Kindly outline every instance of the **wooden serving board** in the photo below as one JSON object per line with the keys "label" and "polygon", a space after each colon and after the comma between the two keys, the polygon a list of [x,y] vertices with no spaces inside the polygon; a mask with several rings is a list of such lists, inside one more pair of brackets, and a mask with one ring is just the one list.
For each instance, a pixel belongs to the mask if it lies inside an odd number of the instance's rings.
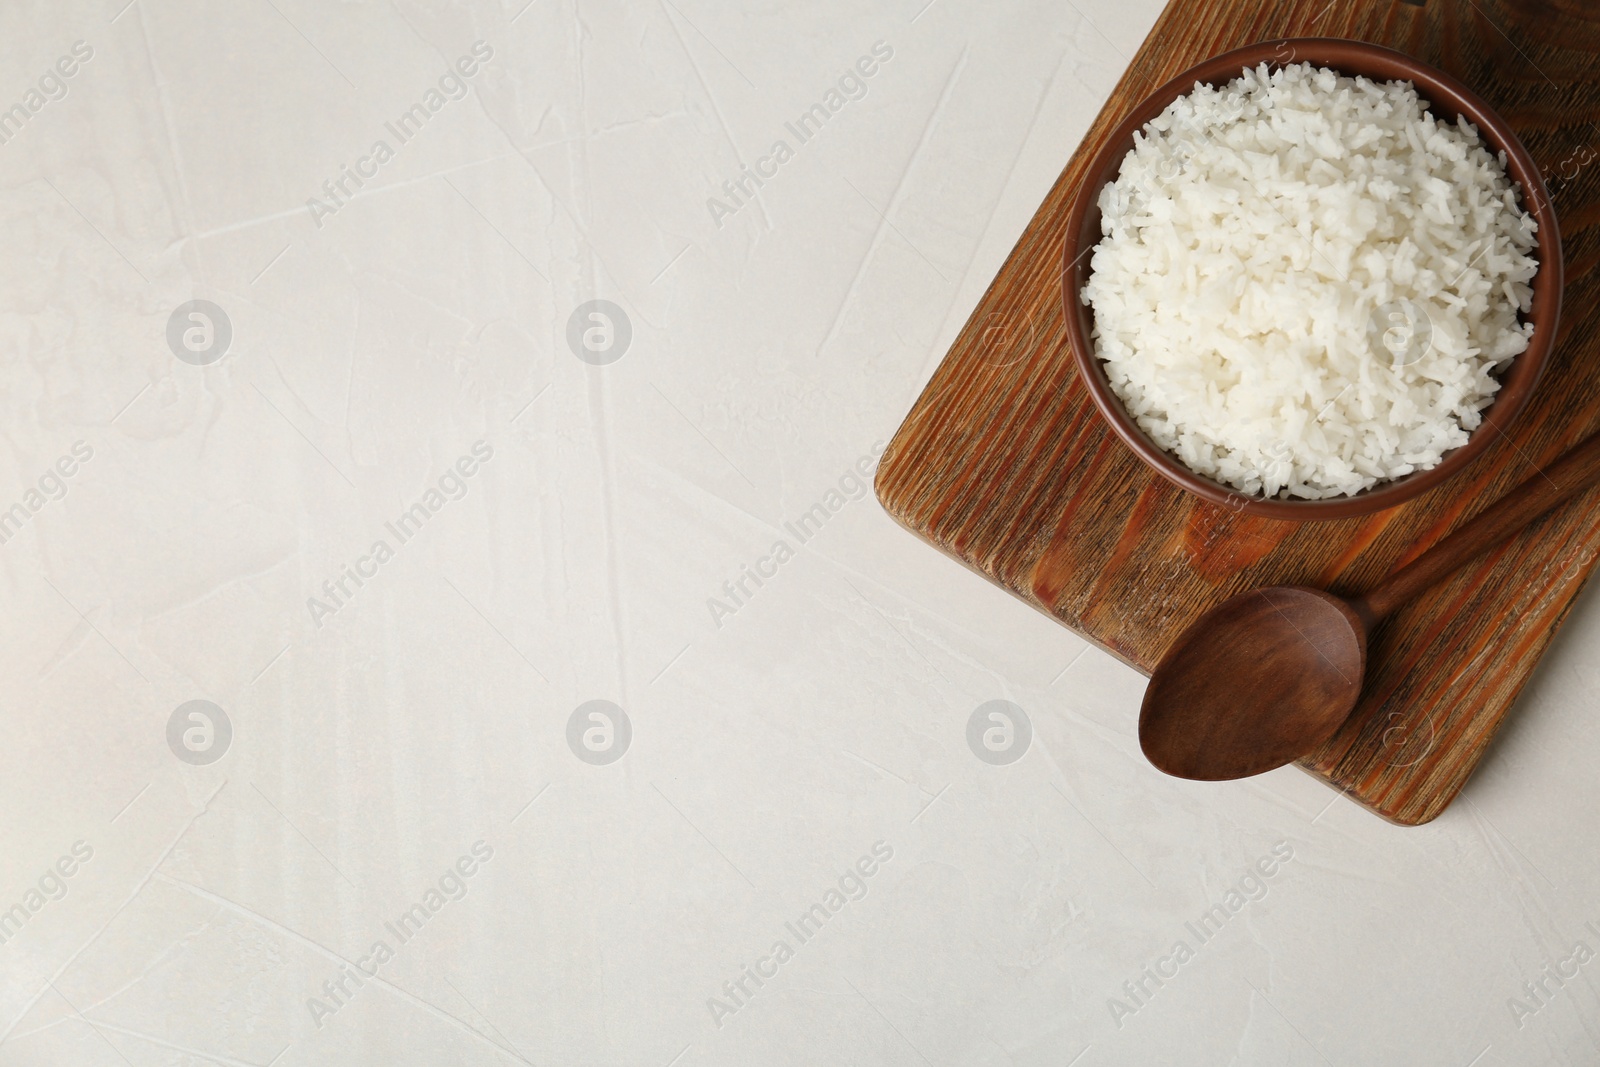
{"label": "wooden serving board", "polygon": [[[1269,584],[1307,584],[1348,593],[1365,590],[1600,426],[1600,297],[1593,278],[1600,240],[1600,4],[1585,0],[1172,0],[881,459],[875,487],[886,509],[912,531],[1146,674],[1190,621],[1239,590]],[[1344,36],[1396,47],[1446,70],[1478,92],[1514,126],[1545,175],[1561,221],[1568,279],[1560,335],[1545,376],[1513,432],[1448,483],[1404,505],[1367,518],[1297,524],[1243,516],[1192,498],[1154,475],[1105,427],[1073,370],[1062,321],[1060,282],[1065,221],[1086,163],[1112,127],[1148,92],[1200,60],[1247,43],[1296,36]],[[1300,765],[1387,819],[1412,826],[1436,818],[1462,788],[1593,569],[1600,546],[1600,491],[1592,491],[1557,510],[1399,613],[1374,636],[1364,699],[1340,734]]]}

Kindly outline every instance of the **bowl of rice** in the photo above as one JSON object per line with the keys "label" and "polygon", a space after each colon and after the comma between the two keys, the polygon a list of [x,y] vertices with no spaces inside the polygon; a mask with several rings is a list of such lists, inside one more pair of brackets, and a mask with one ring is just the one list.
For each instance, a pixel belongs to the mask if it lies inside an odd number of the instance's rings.
{"label": "bowl of rice", "polygon": [[1556,332],[1563,281],[1557,221],[1538,167],[1504,120],[1458,80],[1400,52],[1356,41],[1313,38],[1265,42],[1217,56],[1163,85],[1116,127],[1091,161],[1067,224],[1062,293],[1069,343],[1082,381],[1111,428],[1155,471],[1186,490],[1232,510],[1286,520],[1349,518],[1394,506],[1440,484],[1503,436],[1537,384]]}

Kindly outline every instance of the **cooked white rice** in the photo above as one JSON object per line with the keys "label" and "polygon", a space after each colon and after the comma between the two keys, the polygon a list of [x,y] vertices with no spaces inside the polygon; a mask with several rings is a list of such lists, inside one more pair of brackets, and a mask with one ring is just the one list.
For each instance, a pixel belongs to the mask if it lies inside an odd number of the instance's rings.
{"label": "cooked white rice", "polygon": [[1380,84],[1302,63],[1270,72],[1265,64],[1219,89],[1199,84],[1147,125],[1100,198],[1103,231],[1081,299],[1093,308],[1095,345],[1114,390],[1143,431],[1191,469],[1249,495],[1318,499],[1346,495],[1439,463],[1445,452],[1464,444],[1499,385],[1493,374],[1526,347],[1533,328],[1517,319],[1531,304],[1536,222],[1518,206],[1516,187],[1469,123],[1438,122],[1408,81]]}

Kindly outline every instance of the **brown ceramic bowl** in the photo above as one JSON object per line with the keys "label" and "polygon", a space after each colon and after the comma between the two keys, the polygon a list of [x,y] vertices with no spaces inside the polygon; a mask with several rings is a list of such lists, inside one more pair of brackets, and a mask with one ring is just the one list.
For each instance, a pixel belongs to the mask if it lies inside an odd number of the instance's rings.
{"label": "brown ceramic bowl", "polygon": [[[1090,163],[1067,224],[1063,278],[1064,315],[1070,346],[1083,382],[1110,427],[1157,473],[1195,495],[1236,511],[1283,520],[1343,519],[1390,508],[1446,481],[1494,443],[1522,411],[1541,374],[1555,336],[1561,298],[1563,269],[1557,220],[1540,171],[1507,123],[1475,94],[1455,78],[1400,52],[1357,41],[1332,38],[1302,38],[1264,42],[1234,50],[1195,66],[1157,89],[1116,127]],[[1510,177],[1519,185],[1523,205],[1538,222],[1538,244],[1534,254],[1539,263],[1531,311],[1523,319],[1535,326],[1527,350],[1512,360],[1499,377],[1502,386],[1465,445],[1447,453],[1437,466],[1380,484],[1355,495],[1316,501],[1248,496],[1193,471],[1149,439],[1128,414],[1110,385],[1092,342],[1092,310],[1078,298],[1090,275],[1090,253],[1101,238],[1100,191],[1115,177],[1137,131],[1197,83],[1224,84],[1264,62],[1273,68],[1300,61],[1377,81],[1404,80],[1412,82],[1435,115],[1452,122],[1463,114],[1493,151],[1503,152]]]}

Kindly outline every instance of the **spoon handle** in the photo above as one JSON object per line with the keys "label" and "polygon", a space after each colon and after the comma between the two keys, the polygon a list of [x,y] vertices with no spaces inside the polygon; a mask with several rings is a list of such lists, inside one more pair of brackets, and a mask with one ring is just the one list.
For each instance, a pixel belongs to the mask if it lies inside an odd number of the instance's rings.
{"label": "spoon handle", "polygon": [[1440,581],[1484,551],[1495,546],[1558,505],[1600,481],[1600,432],[1563,454],[1557,461],[1533,475],[1403,568],[1390,575],[1374,590],[1352,602],[1352,606],[1371,626],[1403,604]]}

